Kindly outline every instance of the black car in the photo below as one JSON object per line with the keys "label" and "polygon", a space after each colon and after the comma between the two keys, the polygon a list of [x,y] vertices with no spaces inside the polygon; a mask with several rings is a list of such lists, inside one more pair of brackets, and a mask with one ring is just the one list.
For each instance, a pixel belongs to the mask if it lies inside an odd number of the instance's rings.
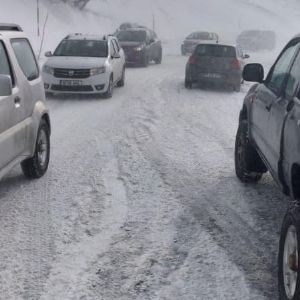
{"label": "black car", "polygon": [[249,57],[249,55],[244,55],[237,47],[229,45],[219,44],[199,44],[195,49],[188,61],[186,66],[185,85],[186,88],[192,88],[194,84],[213,83],[217,85],[221,85],[232,88],[236,91],[240,91],[242,76],[242,72],[244,65],[244,59]]}
{"label": "black car", "polygon": [[263,66],[259,64],[250,64],[245,66],[243,77],[247,81],[257,82],[250,90],[245,98],[239,119],[239,126],[236,138],[235,155],[235,165],[237,177],[243,182],[259,182],[264,172],[269,171],[284,193],[292,198],[290,209],[286,215],[282,227],[278,260],[279,280],[279,291],[281,300],[293,299],[292,300],[300,299],[300,198],[300,67],[300,35],[290,41],[281,53],[265,79]]}
{"label": "black car", "polygon": [[241,48],[246,51],[251,51],[256,52],[254,51],[268,50],[270,51],[274,49],[276,45],[276,36],[274,32],[273,31],[261,30],[246,30],[248,31],[243,31],[238,37],[236,41],[237,45]]}
{"label": "black car", "polygon": [[219,38],[218,34],[211,32],[194,32],[192,33],[186,37],[181,46],[181,51],[182,55],[191,54],[194,50],[197,45],[201,43],[209,43],[207,42],[213,43],[217,43],[219,42]]}
{"label": "black car", "polygon": [[132,28],[120,31],[117,33],[117,37],[125,53],[126,57],[126,63],[129,65],[141,65],[147,68],[149,62],[153,61],[159,65],[162,61],[162,45],[155,32],[151,30],[144,28]]}

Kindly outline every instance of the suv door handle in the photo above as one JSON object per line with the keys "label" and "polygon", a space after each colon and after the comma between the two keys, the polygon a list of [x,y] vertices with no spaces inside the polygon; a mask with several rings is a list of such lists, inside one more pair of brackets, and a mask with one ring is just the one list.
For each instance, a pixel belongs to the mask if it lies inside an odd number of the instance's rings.
{"label": "suv door handle", "polygon": [[18,108],[21,106],[21,98],[18,96],[17,95],[14,99],[15,107]]}

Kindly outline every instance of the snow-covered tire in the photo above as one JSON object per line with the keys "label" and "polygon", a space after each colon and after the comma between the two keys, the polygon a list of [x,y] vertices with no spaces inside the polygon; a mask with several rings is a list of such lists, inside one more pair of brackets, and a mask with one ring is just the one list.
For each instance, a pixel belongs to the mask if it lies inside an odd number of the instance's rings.
{"label": "snow-covered tire", "polygon": [[235,92],[240,92],[241,90],[241,83],[237,83],[233,88]]}
{"label": "snow-covered tire", "polygon": [[162,62],[162,49],[160,49],[159,57],[155,59],[155,63],[157,64],[161,64]]}
{"label": "snow-covered tire", "polygon": [[243,182],[246,183],[253,182],[257,182],[261,179],[264,172],[264,166],[256,150],[251,144],[249,140],[248,129],[248,121],[244,120],[240,122],[236,137],[235,148],[235,169],[237,177]]}
{"label": "snow-covered tire", "polygon": [[107,90],[104,94],[104,98],[107,99],[108,99],[112,98],[113,94],[114,85],[113,84],[113,76],[111,75],[109,82],[109,84]]}
{"label": "snow-covered tire", "polygon": [[27,159],[21,163],[22,170],[25,176],[29,178],[34,178],[36,179],[42,177],[46,172],[48,168],[50,157],[50,130],[45,120],[42,120],[39,127],[36,142],[34,156],[31,158]]}
{"label": "snow-covered tire", "polygon": [[300,213],[299,208],[294,207],[289,210],[284,219],[281,231],[280,241],[279,245],[278,264],[278,277],[279,299],[282,300],[296,300],[300,299],[300,273],[299,275],[300,265],[299,261],[300,255]]}
{"label": "snow-covered tire", "polygon": [[118,83],[117,82],[117,87],[123,87],[125,84],[125,67],[124,67],[122,72],[122,76]]}
{"label": "snow-covered tire", "polygon": [[186,77],[185,79],[185,83],[184,84],[186,89],[192,89],[193,85],[193,82]]}

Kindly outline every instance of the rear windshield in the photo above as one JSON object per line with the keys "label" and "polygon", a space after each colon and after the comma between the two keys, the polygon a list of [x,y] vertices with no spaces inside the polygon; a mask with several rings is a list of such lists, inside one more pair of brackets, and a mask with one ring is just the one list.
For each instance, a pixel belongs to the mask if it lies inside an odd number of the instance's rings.
{"label": "rear windshield", "polygon": [[197,33],[193,33],[187,37],[187,39],[191,39],[208,40],[213,40],[214,38],[213,34],[212,34],[208,32],[195,32]]}
{"label": "rear windshield", "polygon": [[117,36],[119,41],[138,42],[143,42],[146,40],[146,36],[147,36],[145,31],[120,31]]}
{"label": "rear windshield", "polygon": [[59,45],[55,51],[53,56],[65,56],[88,57],[107,57],[108,55],[108,48],[107,43],[106,41],[90,40],[63,40]]}
{"label": "rear windshield", "polygon": [[200,56],[219,57],[236,57],[236,53],[235,48],[231,46],[211,45],[198,45],[196,49],[195,50],[195,55]]}

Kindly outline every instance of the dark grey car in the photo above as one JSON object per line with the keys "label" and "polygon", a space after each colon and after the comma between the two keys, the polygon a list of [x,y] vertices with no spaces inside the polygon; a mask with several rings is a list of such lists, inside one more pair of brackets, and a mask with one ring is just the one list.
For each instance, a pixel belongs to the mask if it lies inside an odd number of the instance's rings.
{"label": "dark grey car", "polygon": [[159,65],[162,61],[162,45],[155,32],[151,30],[143,28],[133,28],[121,31],[117,33],[117,37],[125,53],[126,57],[126,61],[127,65],[141,65],[147,68],[149,62],[153,61]]}
{"label": "dark grey car", "polygon": [[244,66],[244,59],[249,57],[249,55],[244,55],[237,47],[229,45],[213,44],[200,44],[195,49],[188,61],[186,66],[185,87],[191,89],[194,83],[212,83],[232,88],[236,91],[240,90],[242,78],[242,73]]}

